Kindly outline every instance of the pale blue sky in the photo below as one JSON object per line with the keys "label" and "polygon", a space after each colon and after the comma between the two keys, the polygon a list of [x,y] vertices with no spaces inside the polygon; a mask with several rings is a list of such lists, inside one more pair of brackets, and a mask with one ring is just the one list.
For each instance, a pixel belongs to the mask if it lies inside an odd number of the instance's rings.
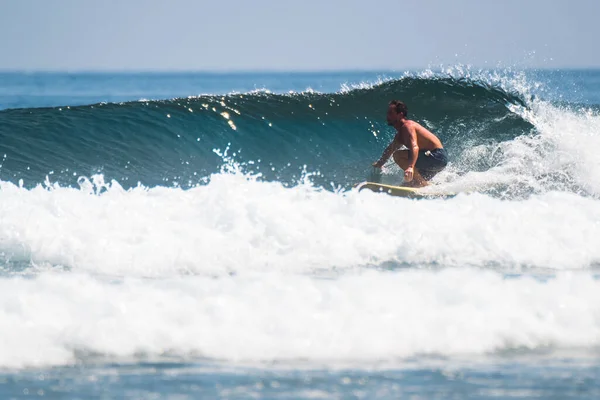
{"label": "pale blue sky", "polygon": [[455,0],[451,1],[413,0],[395,1],[367,0],[245,0],[215,1],[189,0],[0,0],[0,69],[19,70],[228,70],[292,70],[381,69],[401,70],[440,65],[470,64],[477,67],[503,66],[557,68],[564,67],[600,67],[600,0],[503,0]]}

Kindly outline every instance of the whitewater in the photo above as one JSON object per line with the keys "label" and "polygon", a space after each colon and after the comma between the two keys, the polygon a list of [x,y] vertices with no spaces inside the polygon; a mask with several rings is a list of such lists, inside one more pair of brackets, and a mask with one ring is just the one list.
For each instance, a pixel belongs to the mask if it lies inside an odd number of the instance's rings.
{"label": "whitewater", "polygon": [[[191,380],[198,396],[343,397],[392,397],[427,392],[429,384],[453,382],[465,393],[488,397],[475,382],[500,383],[502,397],[517,393],[571,395],[575,389],[592,399],[600,392],[598,384],[600,337],[600,164],[596,150],[600,143],[600,106],[593,96],[574,98],[570,86],[554,86],[553,74],[502,71],[471,71],[456,67],[450,71],[379,75],[348,83],[342,73],[335,90],[308,90],[280,77],[282,92],[263,90],[237,92],[225,82],[220,92],[167,99],[131,99],[102,103],[25,103],[0,110],[0,369],[9,394],[31,387],[58,395],[57,381],[73,381],[74,393],[99,393],[101,385],[121,385],[137,392],[154,379],[176,396]],[[439,134],[450,155],[450,166],[434,178],[434,188],[460,193],[451,199],[410,200],[353,189],[354,185],[373,176],[370,167],[394,135],[385,124],[385,106],[393,97],[406,100],[410,116]],[[401,171],[389,162],[379,178],[388,184],[401,182]],[[577,72],[564,73],[576,82]]]}

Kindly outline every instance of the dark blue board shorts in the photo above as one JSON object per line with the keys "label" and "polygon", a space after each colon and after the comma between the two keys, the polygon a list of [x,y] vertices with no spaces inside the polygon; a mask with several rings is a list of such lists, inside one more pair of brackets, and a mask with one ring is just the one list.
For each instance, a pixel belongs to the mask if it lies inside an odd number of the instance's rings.
{"label": "dark blue board shorts", "polygon": [[439,172],[445,168],[448,163],[448,158],[446,150],[444,148],[434,149],[435,150],[420,151],[415,166],[418,170],[418,171],[425,180],[430,180]]}

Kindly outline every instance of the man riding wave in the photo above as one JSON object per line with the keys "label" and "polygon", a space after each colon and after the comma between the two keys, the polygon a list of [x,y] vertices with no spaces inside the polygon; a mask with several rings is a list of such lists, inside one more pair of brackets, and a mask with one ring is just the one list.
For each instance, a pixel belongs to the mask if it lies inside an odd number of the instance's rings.
{"label": "man riding wave", "polygon": [[[381,158],[372,165],[377,168],[381,168],[391,156],[399,167],[404,170],[404,180],[408,185],[418,187],[426,186],[435,175],[446,167],[448,160],[447,153],[438,137],[418,123],[407,118],[407,107],[402,101],[392,100],[389,105],[387,113],[387,123],[398,131],[393,140],[384,151]],[[405,149],[401,149],[404,145]]]}

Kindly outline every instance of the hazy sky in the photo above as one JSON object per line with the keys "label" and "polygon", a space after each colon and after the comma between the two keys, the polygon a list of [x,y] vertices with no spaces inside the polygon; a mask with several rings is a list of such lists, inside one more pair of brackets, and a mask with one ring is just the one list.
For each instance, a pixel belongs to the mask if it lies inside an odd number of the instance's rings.
{"label": "hazy sky", "polygon": [[479,67],[508,66],[529,67],[600,67],[600,0],[452,0],[386,0],[232,0],[228,1],[186,0],[0,0],[0,69],[22,70],[298,70],[349,69],[388,69],[399,70],[440,65],[470,64]]}

